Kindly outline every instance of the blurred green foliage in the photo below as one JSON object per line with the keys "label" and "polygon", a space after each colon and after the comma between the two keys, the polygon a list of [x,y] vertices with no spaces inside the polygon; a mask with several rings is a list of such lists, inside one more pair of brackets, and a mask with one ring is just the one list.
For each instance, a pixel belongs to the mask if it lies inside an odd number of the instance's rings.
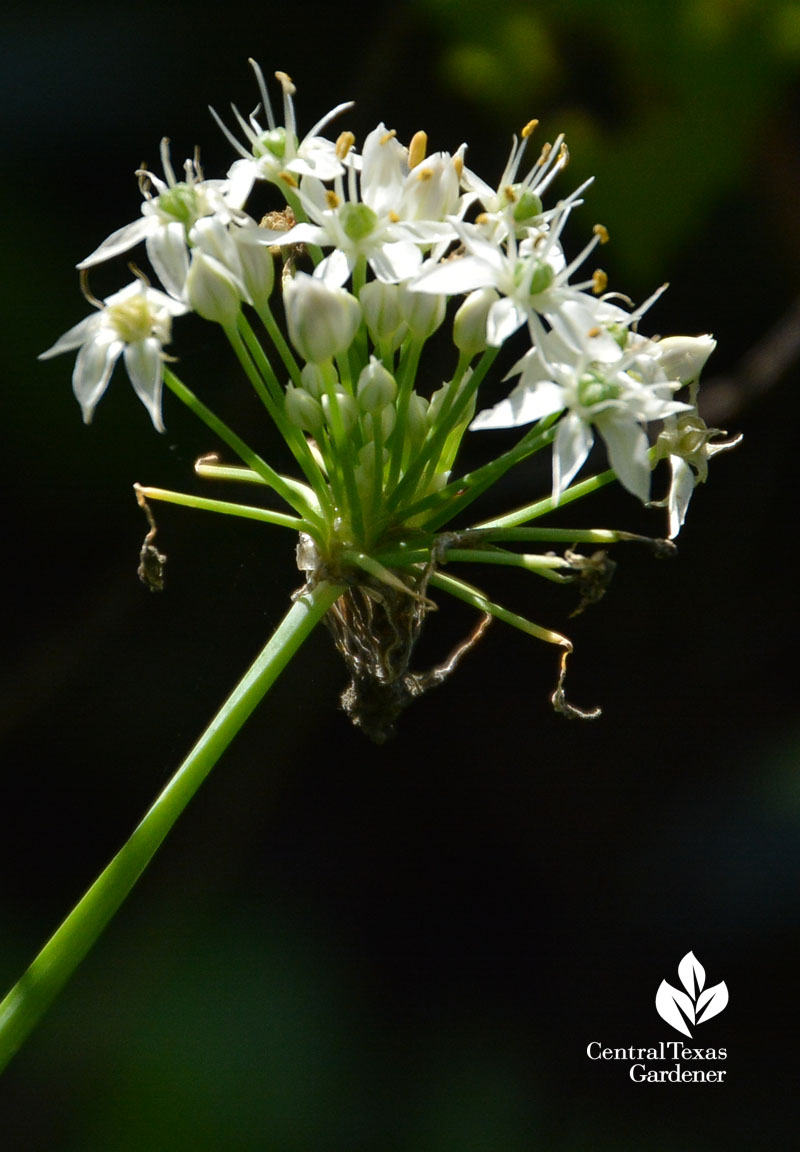
{"label": "blurred green foliage", "polygon": [[482,0],[417,0],[441,37],[440,66],[447,83],[476,115],[521,126],[529,117],[545,117],[542,140],[565,131],[579,177],[596,176],[591,209],[613,232],[624,222],[624,250],[616,258],[632,273],[647,273],[665,265],[666,257],[689,244],[712,206],[745,177],[747,168],[764,162],[762,149],[776,144],[769,127],[800,67],[800,6],[793,0],[618,0],[611,4],[591,0],[513,0],[492,8]]}

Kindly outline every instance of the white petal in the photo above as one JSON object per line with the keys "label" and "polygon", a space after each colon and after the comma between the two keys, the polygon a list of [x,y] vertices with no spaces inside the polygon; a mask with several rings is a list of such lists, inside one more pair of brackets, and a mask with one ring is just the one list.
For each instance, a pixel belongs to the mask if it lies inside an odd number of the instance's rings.
{"label": "white petal", "polygon": [[86,342],[91,336],[93,331],[101,321],[101,313],[96,313],[85,318],[66,332],[47,350],[39,355],[37,359],[47,359],[64,352],[74,350]]}
{"label": "white petal", "polygon": [[402,241],[385,244],[371,257],[369,262],[378,279],[386,283],[395,283],[411,279],[418,271],[422,262],[422,257],[419,249],[412,243]]}
{"label": "white petal", "polygon": [[499,347],[522,326],[526,318],[526,313],[510,297],[505,297],[494,303],[488,312],[486,334],[488,344],[493,347]]}
{"label": "white petal", "polygon": [[186,278],[189,268],[189,260],[185,230],[181,223],[174,222],[160,227],[148,236],[146,245],[148,256],[160,280],[169,293],[176,297],[182,296]]}
{"label": "white petal", "polygon": [[85,343],[79,351],[73,374],[73,391],[81,406],[85,423],[90,423],[96,405],[107,387],[113,368],[124,347],[123,342],[117,339],[107,337]]}
{"label": "white petal", "polygon": [[350,259],[346,253],[339,249],[335,249],[321,261],[314,270],[313,277],[322,280],[327,284],[336,287],[343,287],[349,278],[355,261]]}
{"label": "white petal", "polygon": [[119,229],[106,238],[92,254],[77,265],[77,269],[85,269],[124,252],[131,248],[159,227],[157,218],[152,216],[144,216],[134,222]]}
{"label": "white petal", "polygon": [[673,539],[678,535],[685,520],[688,507],[696,482],[695,476],[689,465],[680,456],[669,456],[672,473],[672,481],[668,498],[669,532],[669,538]]}
{"label": "white petal", "polygon": [[519,385],[507,397],[492,408],[479,413],[470,426],[471,430],[493,429],[517,427],[530,423],[561,410],[564,406],[563,389],[552,381],[545,381],[532,388]]}
{"label": "white petal", "polygon": [[643,427],[629,418],[609,418],[598,421],[598,428],[607,446],[611,465],[624,487],[645,503],[649,500],[651,471],[648,453],[648,439]]}
{"label": "white petal", "polygon": [[125,366],[132,384],[137,395],[147,408],[156,429],[163,432],[164,427],[161,415],[161,399],[163,368],[160,344],[155,338],[151,337],[126,346],[124,353]]}
{"label": "white petal", "polygon": [[415,291],[429,292],[451,295],[466,292],[476,288],[494,285],[495,279],[493,271],[485,262],[474,257],[466,256],[448,261],[442,264],[432,265],[422,272],[416,282],[408,287]]}
{"label": "white petal", "polygon": [[584,422],[576,413],[570,412],[558,423],[553,449],[553,496],[556,504],[561,494],[585,462],[594,441],[591,425]]}
{"label": "white petal", "polygon": [[228,203],[234,207],[242,207],[246,201],[258,176],[258,166],[252,158],[236,160],[228,171],[228,189],[226,198]]}

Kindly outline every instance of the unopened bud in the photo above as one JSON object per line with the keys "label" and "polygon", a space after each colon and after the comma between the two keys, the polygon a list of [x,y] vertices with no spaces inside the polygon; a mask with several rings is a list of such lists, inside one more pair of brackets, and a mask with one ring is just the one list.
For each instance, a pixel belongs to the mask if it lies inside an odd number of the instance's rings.
{"label": "unopened bud", "polygon": [[185,284],[186,298],[192,310],[203,318],[228,327],[235,324],[240,311],[243,289],[243,285],[235,280],[227,268],[214,257],[208,255],[201,249],[195,248],[192,253],[192,260]]}
{"label": "unopened bud", "polygon": [[375,280],[364,284],[359,294],[359,300],[370,335],[374,343],[391,339],[404,322],[400,304],[400,286]]}
{"label": "unopened bud", "polygon": [[484,287],[470,293],[456,312],[453,324],[453,340],[456,347],[471,358],[485,350],[487,346],[486,327],[489,309],[500,298],[492,287]]}
{"label": "unopened bud", "polygon": [[403,317],[412,335],[416,340],[423,341],[435,332],[444,320],[447,297],[428,292],[410,291],[406,286],[400,286],[400,304]]}
{"label": "unopened bud", "polygon": [[359,414],[357,404],[352,396],[337,387],[335,396],[333,400],[327,392],[322,395],[321,400],[322,409],[327,423],[330,427],[335,427],[335,421],[332,417],[334,405],[338,411],[345,433],[349,433],[358,421]]}
{"label": "unopened bud", "polygon": [[303,272],[298,272],[284,284],[284,299],[286,319],[290,337],[296,349],[305,360],[317,364],[323,363],[348,349],[358,330],[361,320],[361,310],[357,299],[343,288],[330,285]]}
{"label": "unopened bud", "polygon": [[697,379],[709,356],[717,343],[710,334],[697,337],[680,336],[666,337],[659,341],[656,346],[659,353],[659,362],[668,378],[687,384]]}
{"label": "unopened bud", "polygon": [[317,436],[323,425],[324,421],[323,411],[320,403],[303,389],[295,387],[292,383],[287,385],[285,400],[285,409],[287,418],[292,425]]}
{"label": "unopened bud", "polygon": [[368,364],[361,372],[357,383],[356,392],[359,405],[362,411],[368,413],[376,413],[394,402],[397,391],[397,387],[395,379],[379,360],[372,356]]}

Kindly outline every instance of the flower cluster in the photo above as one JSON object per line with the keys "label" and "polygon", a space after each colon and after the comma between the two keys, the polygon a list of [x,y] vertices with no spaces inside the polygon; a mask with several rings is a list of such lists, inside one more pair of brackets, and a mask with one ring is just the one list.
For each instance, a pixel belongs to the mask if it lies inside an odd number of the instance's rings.
{"label": "flower cluster", "polygon": [[[627,534],[530,528],[531,523],[563,501],[615,479],[645,505],[651,502],[651,474],[660,459],[669,458],[672,481],[666,498],[670,538],[679,532],[694,485],[706,478],[708,457],[725,447],[697,414],[697,380],[715,341],[709,336],[650,339],[639,332],[639,321],[659,292],[638,309],[608,287],[603,270],[581,271],[608,233],[597,224],[583,250],[569,259],[561,242],[565,227],[590,182],[557,200],[550,188],[569,162],[562,137],[529,156],[536,121],[523,127],[497,185],[487,183],[466,165],[466,147],[429,153],[423,131],[404,144],[382,122],[358,145],[349,130],[330,140],[324,132],[350,105],[338,105],[301,138],[297,129],[291,80],[280,72],[284,122],[278,123],[261,70],[252,61],[262,102],[248,118],[234,107],[235,131],[213,113],[238,155],[224,179],[205,179],[197,159],[187,160],[180,181],[172,168],[166,139],[160,148],[164,179],[140,169],[141,218],[115,232],[78,266],[83,273],[143,242],[163,292],[142,276],[102,303],[89,298],[99,310],[62,337],[44,356],[79,348],[73,383],[88,423],[120,356],[157,429],[162,429],[161,394],[163,382],[218,433],[246,466],[234,472],[272,487],[296,515],[264,512],[264,518],[298,527],[309,578],[345,577],[362,598],[360,611],[339,612],[339,644],[358,674],[409,687],[408,661],[431,583],[569,650],[569,640],[501,609],[470,585],[440,571],[446,560],[514,564],[556,580],[576,580],[585,569],[573,553],[520,553],[500,546],[515,541],[616,542]],[[172,318],[191,311],[221,326],[303,473],[303,481],[277,474],[192,394],[167,364]],[[441,531],[511,468],[545,448],[553,451],[550,495],[513,512],[445,533]],[[526,427],[517,445],[465,476],[454,470],[465,431]],[[481,411],[478,393],[499,351],[511,339],[520,345],[509,394]],[[452,376],[432,383],[422,355],[435,332],[452,343]],[[405,655],[389,671],[380,651],[365,659],[364,650],[390,644],[376,623],[374,605],[381,605],[392,644],[406,627]],[[575,483],[599,435],[611,466],[577,492]],[[273,209],[257,221],[245,208],[259,187],[275,197]],[[235,471],[207,463],[198,470],[218,475]]]}

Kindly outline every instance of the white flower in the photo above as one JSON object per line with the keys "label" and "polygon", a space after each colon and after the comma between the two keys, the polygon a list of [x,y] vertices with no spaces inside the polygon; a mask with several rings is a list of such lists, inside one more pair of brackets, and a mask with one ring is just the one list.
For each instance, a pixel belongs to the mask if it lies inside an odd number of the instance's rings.
{"label": "white flower", "polygon": [[[541,337],[538,346],[527,353],[511,373],[521,372],[520,382],[505,400],[478,415],[470,427],[474,429],[517,427],[565,411],[558,423],[553,448],[553,498],[554,504],[588,458],[597,428],[607,447],[611,464],[623,485],[645,503],[649,497],[651,468],[648,451],[647,423],[686,411],[690,406],[671,398],[682,382],[669,380],[658,366],[658,345],[624,329],[615,333],[612,323],[617,310],[598,300],[598,316],[612,314],[607,326],[596,323],[584,331],[583,347],[577,349],[555,329]],[[567,301],[563,311],[573,314],[573,334],[577,329],[578,314],[588,306]]]}
{"label": "white flower", "polygon": [[544,328],[538,318],[541,314],[551,319],[566,302],[583,296],[582,289],[593,285],[591,280],[585,284],[569,285],[569,277],[601,240],[603,233],[599,231],[575,260],[567,264],[559,242],[559,236],[572,205],[565,201],[560,206],[560,216],[552,229],[527,236],[520,244],[512,232],[507,238],[507,247],[487,238],[478,226],[456,222],[455,228],[467,254],[438,264],[429,262],[411,286],[414,291],[452,295],[482,288],[494,288],[501,296],[488,310],[486,332],[488,345],[498,347],[527,321],[535,340],[544,335]]}
{"label": "white flower", "polygon": [[[204,180],[196,157],[184,163],[184,181],[177,180],[169,158],[169,139],[161,140],[161,158],[166,182],[146,170],[139,170],[140,184],[145,199],[141,207],[142,218],[115,231],[88,257],[76,266],[83,270],[125,252],[145,239],[148,257],[165,288],[177,298],[181,296],[189,266],[187,239],[189,231],[198,220],[208,216],[219,215],[227,221],[236,210],[229,201],[230,187],[226,180]],[[151,186],[157,190],[157,195],[152,195]]]}
{"label": "white flower", "polygon": [[107,386],[115,364],[121,355],[134,390],[147,409],[157,430],[164,431],[161,413],[161,394],[163,378],[163,346],[170,341],[172,318],[188,311],[185,305],[138,280],[106,299],[98,312],[84,319],[66,333],[49,349],[40,355],[38,359],[46,359],[64,352],[79,349],[73,374],[73,390],[81,406],[85,423],[91,422],[95,407]]}
{"label": "white flower", "polygon": [[[478,200],[483,210],[479,217],[480,227],[487,237],[501,241],[511,232],[522,238],[532,226],[540,229],[563,209],[561,204],[545,212],[541,198],[555,178],[568,164],[569,154],[562,134],[553,144],[545,144],[533,166],[520,181],[516,177],[529,139],[538,123],[534,119],[522,129],[520,141],[514,136],[510,155],[497,187],[493,188],[467,167],[463,168],[462,185],[465,190],[464,209]],[[572,202],[592,182],[588,180],[569,198]]]}
{"label": "white flower", "polygon": [[668,458],[671,471],[671,482],[667,497],[662,500],[652,502],[654,506],[667,506],[670,540],[678,535],[685,520],[689,503],[695,487],[706,481],[708,473],[708,461],[716,454],[734,447],[741,441],[742,436],[738,435],[727,441],[714,443],[717,437],[727,435],[723,430],[708,427],[697,412],[695,407],[688,412],[668,418],[656,444],[657,455]]}
{"label": "white flower", "polygon": [[335,190],[327,189],[319,178],[304,178],[297,194],[311,223],[299,223],[279,240],[280,245],[303,243],[334,249],[315,269],[315,276],[339,287],[345,283],[359,260],[366,259],[379,281],[393,284],[413,279],[422,265],[422,249],[438,245],[446,247],[456,238],[455,228],[443,218],[458,205],[458,176],[461,158],[438,154],[409,168],[409,153],[381,123],[366,139],[358,177],[354,166],[349,169],[347,191],[342,176],[335,179]]}
{"label": "white flower", "polygon": [[283,91],[284,125],[277,125],[262,72],[258,64],[249,59],[257,80],[268,127],[264,128],[256,118],[259,107],[246,120],[233,104],[233,112],[249,146],[245,148],[229,130],[212,107],[211,112],[226,137],[242,158],[233,164],[228,174],[232,188],[232,197],[237,204],[244,204],[256,179],[276,183],[285,172],[295,177],[315,176],[321,180],[328,180],[344,171],[344,165],[337,154],[335,144],[319,135],[323,127],[342,112],[352,106],[352,101],[337,105],[314,125],[302,140],[298,139],[295,114],[292,98],[296,90],[290,78],[283,72],[275,72]]}

